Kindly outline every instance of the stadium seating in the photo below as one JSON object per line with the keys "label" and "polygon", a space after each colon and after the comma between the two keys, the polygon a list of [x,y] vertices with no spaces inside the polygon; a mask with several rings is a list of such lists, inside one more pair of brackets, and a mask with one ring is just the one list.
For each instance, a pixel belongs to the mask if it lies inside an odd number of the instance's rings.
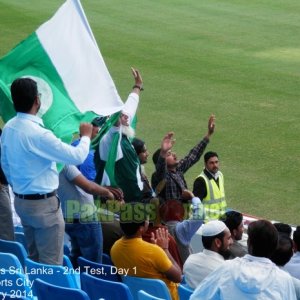
{"label": "stadium seating", "polygon": [[190,299],[191,294],[192,296],[193,291],[194,290],[185,285],[180,284],[178,287],[178,292],[180,300],[186,300]]}
{"label": "stadium seating", "polygon": [[114,300],[118,299],[127,300],[134,300],[129,289],[125,284],[119,282],[109,281],[94,277],[84,272],[80,274],[81,280],[81,287],[89,296],[91,300],[105,299],[106,300]]}
{"label": "stadium seating", "polygon": [[[24,273],[16,272],[9,270],[2,269],[0,273],[0,279],[1,285],[0,290],[2,297],[6,292],[11,297],[15,296],[15,299],[22,297],[31,299],[33,298],[33,294],[30,286],[30,282]],[[5,299],[7,299],[6,297],[5,295]]]}
{"label": "stadium seating", "polygon": [[103,253],[102,256],[102,264],[111,265],[113,265],[113,263],[110,256],[107,254]]}
{"label": "stadium seating", "polygon": [[68,256],[67,255],[63,255],[63,266],[69,269],[69,270],[73,269],[73,266]]}
{"label": "stadium seating", "polygon": [[25,236],[23,232],[15,232],[15,241],[16,241],[22,244],[27,252],[28,252],[28,250],[26,241]]}
{"label": "stadium seating", "polygon": [[138,300],[164,300],[163,298],[159,298],[149,294],[142,290],[141,289],[138,293]]}
{"label": "stadium seating", "polygon": [[134,300],[138,300],[138,293],[140,290],[144,290],[145,292],[153,295],[153,296],[161,298],[167,300],[171,300],[171,298],[169,290],[166,285],[162,280],[137,277],[129,276],[122,276],[122,280],[129,288],[133,296]]}
{"label": "stadium seating", "polygon": [[80,288],[77,282],[75,273],[70,273],[66,267],[61,266],[44,264],[35,262],[29,259],[26,259],[25,262],[29,279],[33,282],[33,291],[34,295],[36,294],[35,283],[38,278],[42,280],[51,284],[63,287],[72,288]]}
{"label": "stadium seating", "polygon": [[102,279],[118,282],[122,281],[118,274],[114,274],[114,266],[102,264],[94,262],[93,262],[82,257],[79,257],[77,261],[80,268],[81,272],[85,272],[91,275]]}
{"label": "stadium seating", "polygon": [[28,255],[26,250],[22,244],[18,242],[14,241],[10,241],[2,240],[0,238],[0,252],[4,252],[14,254],[19,260],[23,268],[25,267],[25,261]]}
{"label": "stadium seating", "polygon": [[23,234],[24,230],[22,225],[17,225],[15,227],[14,225],[14,230],[15,234],[17,232],[22,232]]}
{"label": "stadium seating", "polygon": [[5,269],[15,271],[19,271],[21,274],[24,271],[22,266],[18,258],[13,254],[9,253],[5,253],[1,252],[0,255],[0,269]]}
{"label": "stadium seating", "polygon": [[34,285],[35,285],[36,293],[38,299],[45,300],[65,300],[69,299],[76,300],[88,300],[90,299],[87,294],[83,291],[79,289],[68,288],[59,286],[52,284],[51,284],[40,279],[36,279]]}

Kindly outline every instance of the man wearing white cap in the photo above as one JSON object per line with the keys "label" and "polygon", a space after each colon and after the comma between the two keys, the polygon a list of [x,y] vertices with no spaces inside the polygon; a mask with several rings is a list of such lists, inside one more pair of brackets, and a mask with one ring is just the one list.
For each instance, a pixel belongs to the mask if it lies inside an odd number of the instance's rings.
{"label": "man wearing white cap", "polygon": [[222,265],[229,254],[229,248],[232,243],[231,233],[223,221],[215,220],[207,223],[201,226],[200,231],[201,236],[202,234],[202,241],[204,248],[203,252],[196,253],[189,256],[184,265],[183,270],[185,277],[185,279],[189,286],[194,289],[201,283],[204,278],[221,265]]}

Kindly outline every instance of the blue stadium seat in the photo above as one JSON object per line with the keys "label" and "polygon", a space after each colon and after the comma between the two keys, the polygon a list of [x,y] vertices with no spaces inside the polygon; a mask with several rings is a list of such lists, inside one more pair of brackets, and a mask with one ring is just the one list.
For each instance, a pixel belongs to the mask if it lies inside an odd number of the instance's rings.
{"label": "blue stadium seat", "polygon": [[72,268],[73,270],[73,266],[68,256],[67,255],[63,255],[63,266],[66,267],[71,270]]}
{"label": "blue stadium seat", "polygon": [[171,296],[169,290],[166,285],[162,280],[156,279],[145,278],[129,276],[122,276],[122,280],[129,288],[133,296],[134,300],[138,300],[138,291],[143,290],[151,295],[167,300],[171,300]]}
{"label": "blue stadium seat", "polygon": [[114,300],[118,299],[125,300],[134,300],[129,289],[125,284],[119,282],[109,281],[94,277],[84,272],[80,274],[81,280],[81,287],[89,296],[91,300],[105,299],[106,300]]}
{"label": "blue stadium seat", "polygon": [[[30,282],[24,273],[17,272],[14,272],[10,270],[6,270],[2,269],[0,273],[0,279],[1,285],[0,290],[2,297],[6,293],[12,297],[14,296],[16,300],[18,297],[22,297],[32,299],[33,297],[33,293],[30,286]],[[8,299],[5,295],[4,299]]]}
{"label": "blue stadium seat", "polygon": [[192,289],[186,285],[180,284],[178,287],[178,292],[180,300],[186,300],[190,299],[191,294],[192,296],[193,290],[194,289]]}
{"label": "blue stadium seat", "polygon": [[69,256],[70,254],[70,249],[68,245],[66,244],[64,244],[64,255],[65,255]]}
{"label": "blue stadium seat", "polygon": [[69,270],[68,268],[61,266],[55,265],[51,265],[35,262],[30,259],[26,259],[25,262],[29,279],[33,282],[33,290],[34,296],[36,293],[35,283],[38,278],[48,283],[63,287],[72,288],[78,289],[79,287],[76,279],[76,275]]}
{"label": "blue stadium seat", "polygon": [[18,270],[21,274],[24,271],[22,266],[18,258],[13,254],[9,253],[5,253],[1,252],[0,255],[0,269],[5,269],[9,270],[16,271]]}
{"label": "blue stadium seat", "polygon": [[28,257],[27,252],[23,245],[20,243],[15,241],[11,241],[1,240],[0,238],[0,252],[12,253],[13,254],[18,258],[24,270],[25,264],[25,259]]}
{"label": "blue stadium seat", "polygon": [[111,265],[107,265],[94,262],[93,262],[82,257],[79,257],[77,260],[81,272],[85,272],[91,275],[101,279],[113,281],[117,282],[121,282],[121,279],[119,275],[114,272],[115,271],[115,267]]}
{"label": "blue stadium seat", "polygon": [[27,244],[24,233],[22,232],[15,232],[15,241],[16,241],[22,244],[27,252],[28,254],[28,249]]}
{"label": "blue stadium seat", "polygon": [[24,232],[23,226],[21,225],[18,225],[14,226],[14,230],[15,234],[17,232]]}
{"label": "blue stadium seat", "polygon": [[141,289],[138,293],[138,300],[164,300],[163,298],[159,298],[149,294],[142,290]]}
{"label": "blue stadium seat", "polygon": [[107,254],[103,253],[102,256],[102,264],[110,265],[114,265],[111,259],[111,257]]}
{"label": "blue stadium seat", "polygon": [[6,294],[5,296],[5,300],[12,300],[10,299],[17,300],[15,299],[20,300],[29,300],[33,298],[24,297],[26,296],[22,297],[24,296],[19,297],[18,295],[17,299],[15,293],[14,294]]}
{"label": "blue stadium seat", "polygon": [[54,285],[46,282],[40,279],[36,279],[34,285],[35,285],[37,298],[43,300],[65,300],[69,299],[76,300],[90,300],[90,299],[87,294],[83,291],[79,289],[68,288]]}

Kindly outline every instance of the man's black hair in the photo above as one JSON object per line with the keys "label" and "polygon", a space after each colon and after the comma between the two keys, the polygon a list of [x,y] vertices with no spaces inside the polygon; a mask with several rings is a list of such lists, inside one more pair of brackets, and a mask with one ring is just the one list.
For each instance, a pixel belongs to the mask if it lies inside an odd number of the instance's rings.
{"label": "man's black hair", "polygon": [[271,256],[271,260],[278,266],[284,266],[290,260],[293,255],[293,243],[291,238],[284,233],[279,233],[279,236],[278,245],[276,249]]}
{"label": "man's black hair", "polygon": [[33,80],[29,78],[21,78],[14,80],[14,81],[11,86],[11,94],[15,110],[18,112],[26,113],[30,111],[38,94],[37,83]]}
{"label": "man's black hair", "polygon": [[153,154],[152,158],[154,165],[156,165],[158,161],[158,157],[159,159],[161,149],[160,148],[156,150]]}
{"label": "man's black hair", "polygon": [[234,230],[232,229],[236,229],[239,227],[243,220],[243,216],[240,212],[236,211],[228,211],[222,216],[221,216],[220,220],[224,222],[230,231],[231,232]]}
{"label": "man's black hair", "polygon": [[145,142],[140,139],[136,138],[135,138],[132,140],[132,144],[137,154],[138,155],[143,152],[144,152],[145,148]]}
{"label": "man's black hair", "polygon": [[259,220],[253,222],[249,224],[248,229],[248,253],[254,256],[270,258],[274,251],[276,250],[278,241],[278,232],[274,225],[270,221],[266,220]]}
{"label": "man's black hair", "polygon": [[106,121],[108,117],[106,116],[99,116],[95,117],[92,121],[91,124],[96,127],[102,127]]}
{"label": "man's black hair", "polygon": [[218,154],[216,152],[210,151],[208,152],[206,152],[204,156],[204,160],[206,164],[208,160],[212,157],[218,157]]}
{"label": "man's black hair", "polygon": [[297,226],[297,227],[293,234],[293,240],[297,248],[297,252],[298,250],[300,253],[300,226]]}
{"label": "man's black hair", "polygon": [[210,250],[212,246],[213,241],[217,238],[221,240],[223,243],[223,239],[225,235],[225,230],[220,233],[214,236],[202,236],[202,240],[203,246],[204,248]]}
{"label": "man's black hair", "polygon": [[120,226],[123,232],[126,237],[131,237],[135,235],[138,231],[140,227],[145,225],[145,221],[141,222],[120,222]]}
{"label": "man's black hair", "polygon": [[291,236],[292,230],[291,226],[287,224],[278,222],[273,224],[279,233],[281,233],[285,234],[289,237]]}

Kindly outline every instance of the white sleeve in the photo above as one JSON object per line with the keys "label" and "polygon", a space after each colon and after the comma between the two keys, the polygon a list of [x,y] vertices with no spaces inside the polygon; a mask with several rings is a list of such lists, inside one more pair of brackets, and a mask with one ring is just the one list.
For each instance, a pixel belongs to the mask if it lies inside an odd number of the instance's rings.
{"label": "white sleeve", "polygon": [[110,153],[111,147],[112,142],[115,134],[119,134],[119,139],[118,144],[117,155],[116,160],[122,159],[123,155],[120,143],[121,139],[121,129],[120,125],[119,127],[114,126],[109,129],[109,130],[103,137],[100,141],[99,148],[99,155],[101,159],[102,160],[107,161],[109,153]]}
{"label": "white sleeve", "polygon": [[31,146],[31,151],[42,157],[43,157],[51,161],[57,162],[74,165],[78,165],[82,163],[86,158],[89,152],[90,138],[84,135],[80,140],[79,144],[75,147],[71,145],[67,144],[63,142],[58,138],[50,131],[46,130],[36,141],[35,145],[33,140]]}
{"label": "white sleeve", "polygon": [[129,123],[131,123],[136,113],[138,107],[139,101],[139,95],[138,95],[135,93],[130,93],[127,100],[126,101],[124,105],[124,107],[122,111],[125,114],[129,117]]}
{"label": "white sleeve", "polygon": [[219,284],[218,284],[220,279],[222,279],[223,271],[222,266],[221,266],[204,278],[204,279],[200,284],[195,290],[189,299],[192,300],[206,299],[213,300],[221,300],[220,295]]}

